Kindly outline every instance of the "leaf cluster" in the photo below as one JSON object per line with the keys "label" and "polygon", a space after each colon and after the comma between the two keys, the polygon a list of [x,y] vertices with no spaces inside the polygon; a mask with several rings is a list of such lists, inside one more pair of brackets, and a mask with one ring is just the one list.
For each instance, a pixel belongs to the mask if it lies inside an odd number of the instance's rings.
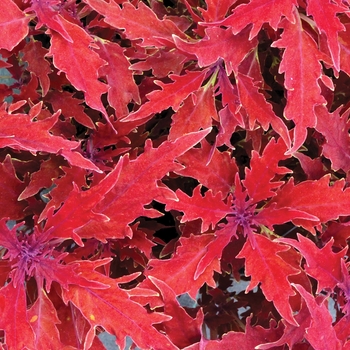
{"label": "leaf cluster", "polygon": [[0,14],[0,101],[0,350],[35,349],[104,349],[98,336],[102,331],[116,335],[116,343],[123,349],[128,335],[139,349],[337,350],[350,348],[350,287],[348,241],[350,234],[350,180],[349,97],[350,3],[345,0],[249,0],[189,0],[169,1],[147,0],[2,0]]}

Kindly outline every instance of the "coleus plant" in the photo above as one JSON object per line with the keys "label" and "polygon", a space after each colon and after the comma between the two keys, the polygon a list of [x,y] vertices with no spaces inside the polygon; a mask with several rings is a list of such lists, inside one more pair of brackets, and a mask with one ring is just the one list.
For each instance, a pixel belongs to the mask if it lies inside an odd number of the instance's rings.
{"label": "coleus plant", "polygon": [[[0,216],[0,327],[0,349],[104,349],[97,335],[105,331],[115,335],[117,344],[124,349],[126,335],[141,349],[299,349],[350,349],[350,284],[347,240],[350,236],[349,140],[350,25],[348,0],[280,0],[208,0],[150,1],[132,0],[2,0],[0,14],[0,66],[13,80],[1,83],[0,136]],[[194,300],[192,304],[180,302],[186,297]]]}

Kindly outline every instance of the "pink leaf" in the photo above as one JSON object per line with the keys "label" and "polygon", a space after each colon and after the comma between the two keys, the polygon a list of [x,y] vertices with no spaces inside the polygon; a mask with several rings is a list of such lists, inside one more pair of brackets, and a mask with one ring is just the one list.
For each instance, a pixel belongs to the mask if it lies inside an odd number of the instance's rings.
{"label": "pink leaf", "polygon": [[3,0],[1,4],[0,19],[0,29],[1,33],[0,44],[0,48],[10,51],[16,46],[27,36],[29,29],[28,25],[30,21],[30,17],[25,15],[17,6],[12,0]]}

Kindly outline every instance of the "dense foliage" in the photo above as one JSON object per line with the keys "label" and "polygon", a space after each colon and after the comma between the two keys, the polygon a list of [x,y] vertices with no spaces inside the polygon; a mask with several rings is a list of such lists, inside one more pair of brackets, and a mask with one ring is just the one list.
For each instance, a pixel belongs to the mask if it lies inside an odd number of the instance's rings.
{"label": "dense foliage", "polygon": [[348,245],[350,234],[350,121],[350,8],[348,0],[184,0],[163,2],[155,0],[2,0],[0,10],[0,66],[10,80],[1,79],[0,92],[0,334],[0,349],[104,349],[97,335],[105,331],[116,336],[118,345],[123,348],[128,335],[140,349],[267,350],[329,350],[350,349],[350,287]]}

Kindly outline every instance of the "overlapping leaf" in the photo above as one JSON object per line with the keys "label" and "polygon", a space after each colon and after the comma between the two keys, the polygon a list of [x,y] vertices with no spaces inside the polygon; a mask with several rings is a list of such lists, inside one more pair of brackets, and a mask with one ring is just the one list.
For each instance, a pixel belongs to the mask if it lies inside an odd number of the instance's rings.
{"label": "overlapping leaf", "polygon": [[244,350],[259,349],[258,345],[266,342],[267,341],[272,341],[278,335],[279,331],[279,327],[274,324],[272,321],[267,329],[260,326],[251,326],[251,317],[247,318],[245,328],[246,326],[245,332],[229,332],[224,335],[221,340],[202,341],[205,345],[205,349],[210,350],[232,349],[232,345],[235,349]]}
{"label": "overlapping leaf", "polygon": [[335,3],[327,1],[321,3],[317,0],[312,0],[307,2],[307,14],[312,16],[317,26],[319,32],[322,33],[323,32],[327,37],[327,41],[335,69],[339,72],[340,66],[340,46],[338,40],[338,36],[339,32],[345,29],[344,25],[339,21],[341,20],[337,17],[337,13],[342,13],[348,9],[340,3]]}
{"label": "overlapping leaf", "polygon": [[[304,269],[307,273],[318,281],[317,293],[319,293],[323,290],[333,290],[335,286],[343,281],[343,277],[341,265],[341,262],[347,250],[346,248],[337,253],[333,253],[332,248],[333,241],[331,240],[320,250],[313,242],[299,234],[298,237],[299,242],[295,240],[284,238],[279,239],[278,241],[292,246],[299,250],[306,260],[307,264]],[[327,260],[323,259],[327,255]]]}
{"label": "overlapping leaf", "polygon": [[[248,38],[249,31],[245,30],[236,35],[233,34],[231,29],[223,29],[218,27],[206,28],[206,37],[196,42],[187,42],[178,37],[174,36],[174,40],[178,48],[184,52],[190,53],[196,55],[198,59],[198,65],[201,67],[206,67],[211,65],[218,61],[220,58],[224,60],[227,74],[230,75],[232,71],[237,72],[239,64],[243,61],[244,57],[252,50],[254,49],[257,44],[256,39],[250,40]],[[235,48],[234,50],[229,50],[230,47]]]}
{"label": "overlapping leaf", "polygon": [[[330,177],[331,176],[327,175],[318,180],[311,181],[310,180],[294,185],[293,179],[287,182],[285,186],[279,190],[273,200],[276,204],[276,208],[288,207],[296,209],[312,215],[319,219],[319,223],[324,223],[333,219],[336,219],[340,216],[345,216],[349,215],[349,210],[348,205],[350,198],[350,193],[349,189],[344,189],[344,181],[336,181],[331,187],[329,183]],[[313,227],[317,225],[317,222],[299,221],[301,225],[311,231],[313,231]]]}
{"label": "overlapping leaf", "polygon": [[256,36],[264,23],[268,23],[276,30],[280,22],[282,17],[286,17],[290,22],[295,23],[295,18],[294,9],[299,3],[295,0],[285,0],[281,1],[271,0],[267,1],[263,0],[252,0],[246,4],[242,4],[236,8],[232,14],[222,21],[218,23],[219,25],[230,26],[234,33],[238,33],[244,29],[247,25],[251,23],[253,24],[250,35],[250,39]]}
{"label": "overlapping leaf", "polygon": [[[0,96],[8,102],[0,111],[0,171],[1,175],[0,268],[0,349],[103,349],[96,335],[102,328],[116,336],[118,345],[123,349],[128,334],[141,349],[265,349],[284,348],[349,349],[350,280],[347,247],[349,216],[349,76],[348,1],[249,0],[245,1],[189,0],[179,2],[107,0],[62,1],[58,0],[4,0],[0,9],[1,55]],[[181,306],[176,299],[185,292],[198,301],[194,308]],[[337,312],[332,319],[328,311],[324,291]],[[250,281],[245,294],[233,278]],[[297,225],[303,228],[295,239]],[[317,231],[313,240],[305,237]]]}
{"label": "overlapping leaf", "polygon": [[196,91],[192,96],[188,96],[184,101],[180,109],[172,117],[172,124],[169,133],[169,140],[174,140],[184,134],[206,128],[211,127],[212,123],[212,119],[218,120],[213,89],[211,86],[205,86]]}
{"label": "overlapping leaf", "polygon": [[61,35],[66,41],[72,42],[73,40],[63,23],[64,19],[60,14],[56,7],[60,2],[57,0],[38,0],[31,2],[31,6],[26,10],[27,12],[34,11],[38,19],[36,26],[37,29],[44,25],[48,26],[48,27]]}
{"label": "overlapping leaf", "polygon": [[280,118],[277,117],[273,111],[272,106],[268,103],[263,95],[259,92],[252,79],[245,75],[239,73],[236,75],[238,91],[241,103],[249,117],[249,128],[253,129],[256,122],[260,123],[263,129],[267,130],[270,124],[277,133],[282,137],[288,148],[290,148],[290,139],[287,127]]}
{"label": "overlapping leaf", "polygon": [[[121,159],[117,166],[97,185],[86,191],[80,191],[78,187],[74,184],[73,189],[65,200],[64,204],[56,214],[53,214],[55,207],[50,207],[47,216],[47,221],[44,229],[49,232],[50,237],[71,238],[75,240],[78,244],[83,245],[81,238],[76,234],[76,230],[94,220],[104,222],[110,219],[101,213],[94,213],[93,209],[106,195],[107,193],[111,191],[118,181],[123,164],[123,159]],[[81,203],[83,204],[77,207],[77,203]]]}
{"label": "overlapping leaf", "polygon": [[175,111],[179,109],[185,99],[200,88],[207,72],[207,70],[201,71],[189,71],[184,74],[185,75],[177,76],[173,74],[169,77],[175,82],[167,84],[160,81],[155,81],[163,90],[156,90],[147,95],[148,101],[141,106],[137,111],[129,114],[123,121],[133,121],[146,118],[150,119],[154,113],[160,112],[170,107]]}
{"label": "overlapping leaf", "polygon": [[100,74],[107,77],[109,87],[108,94],[108,100],[110,104],[115,110],[116,115],[118,118],[126,116],[129,112],[127,106],[131,99],[140,104],[140,100],[138,88],[135,82],[134,82],[132,73],[129,68],[130,64],[124,54],[124,49],[117,44],[105,40],[96,42],[99,48],[98,52],[101,58],[107,62],[108,64],[100,68]]}
{"label": "overlapping leaf", "polygon": [[350,24],[346,23],[344,26],[346,31],[342,32],[344,31],[339,32],[338,42],[340,47],[340,66],[341,70],[345,72],[349,75],[350,75],[350,67],[349,62],[347,59],[350,49],[350,42],[348,33],[349,33],[350,28]]}
{"label": "overlapping leaf", "polygon": [[[91,47],[95,46],[91,37],[80,27],[62,18],[60,22],[63,27],[70,37],[72,41],[68,41],[60,34],[54,31],[52,33],[51,45],[48,55],[53,57],[53,64],[58,70],[66,73],[68,79],[76,89],[83,91],[85,94],[85,100],[88,105],[106,115],[105,109],[101,100],[101,95],[107,92],[108,88],[107,85],[98,80],[99,76],[98,71],[106,63],[98,54],[91,50]],[[65,55],[60,54],[65,51]]]}
{"label": "overlapping leaf", "polygon": [[200,311],[198,316],[194,319],[186,313],[186,312],[176,299],[176,294],[168,285],[161,280],[150,276],[149,278],[161,293],[164,304],[164,312],[173,318],[169,321],[164,322],[164,326],[166,333],[173,343],[180,348],[183,348],[197,342],[201,336],[201,330],[204,314]]}
{"label": "overlapping leaf", "polygon": [[212,22],[220,20],[224,18],[230,8],[235,2],[235,0],[228,0],[230,1],[222,0],[208,0],[206,1],[207,9],[199,8],[205,21],[208,22]]}
{"label": "overlapping leaf", "polygon": [[[342,350],[342,345],[340,341],[337,337],[334,329],[332,325],[332,317],[324,302],[319,305],[316,301],[313,296],[308,293],[302,286],[298,285],[294,285],[294,286],[304,299],[311,315],[312,320],[310,325],[311,326],[307,328],[305,337],[310,343],[314,348],[336,350]],[[322,337],[319,335],[322,334]]]}
{"label": "overlapping leaf", "polygon": [[[147,209],[143,206],[148,204],[153,200],[160,200],[174,197],[173,191],[157,182],[162,178],[170,171],[182,168],[180,164],[174,162],[175,158],[179,156],[198,143],[201,139],[207,135],[210,130],[204,130],[185,135],[173,142],[166,141],[157,148],[153,148],[150,142],[147,142],[144,153],[134,160],[125,159],[123,165],[119,178],[112,190],[94,207],[93,211],[97,214],[101,214],[108,220],[91,220],[82,227],[76,229],[76,233],[83,238],[94,237],[103,241],[107,238],[131,236],[132,233],[128,225],[140,216],[158,216],[159,214],[155,209]],[[80,220],[85,220],[83,216]]]}
{"label": "overlapping leaf", "polygon": [[261,282],[261,288],[267,300],[272,301],[283,318],[291,324],[297,325],[293,315],[293,311],[290,306],[289,302],[289,298],[295,294],[291,285],[288,280],[288,276],[297,274],[300,272],[288,264],[277,254],[286,250],[287,248],[260,235],[255,236],[256,246],[254,250],[252,246],[248,240],[237,257],[246,259],[246,267],[245,274],[252,277],[250,283],[246,291],[251,290]]}
{"label": "overlapping leaf", "polygon": [[53,252],[53,248],[49,245],[51,244],[47,236],[36,229],[33,234],[27,237],[18,238],[17,231],[19,224],[10,230],[6,227],[5,220],[0,220],[0,238],[1,246],[7,251],[3,259],[6,260],[12,269],[8,277],[11,277],[15,288],[23,284],[28,276],[35,278],[39,288],[43,288],[45,283],[45,289],[49,292],[53,281],[58,282],[62,288],[68,288],[69,284],[76,283],[84,287],[99,288],[105,289],[106,286],[93,280],[89,280],[79,275],[76,271],[77,267],[85,265],[84,261],[65,265],[60,262],[67,254],[56,256]]}
{"label": "overlapping leaf", "polygon": [[238,169],[234,159],[231,158],[229,152],[220,152],[215,148],[213,149],[209,143],[204,140],[201,143],[201,148],[193,148],[181,156],[177,158],[179,162],[185,166],[184,168],[176,171],[177,174],[184,176],[188,176],[197,179],[202,184],[212,190],[214,195],[219,192],[221,192],[224,198],[229,193],[234,183],[234,179]]}
{"label": "overlapping leaf", "polygon": [[177,27],[175,23],[168,19],[159,20],[151,9],[141,2],[140,1],[137,9],[130,2],[124,2],[122,8],[113,1],[106,2],[102,0],[83,0],[85,2],[100,14],[104,16],[104,21],[112,26],[116,28],[125,29],[125,34],[128,39],[142,39],[142,45],[147,46],[163,46],[161,41],[158,39],[163,39],[172,42],[172,35],[179,35],[180,37],[184,37],[183,32]]}
{"label": "overlapping leaf", "polygon": [[[286,147],[281,137],[277,143],[272,139],[264,149],[262,156],[259,156],[257,152],[253,151],[250,165],[251,169],[246,168],[246,178],[242,181],[251,199],[257,202],[268,198],[275,195],[275,191],[271,190],[276,189],[284,183],[283,181],[272,181],[278,175],[282,175],[290,172],[290,170],[284,167],[278,166],[280,161],[287,158],[284,154],[286,151]],[[255,180],[259,178],[259,182]]]}
{"label": "overlapping leaf", "polygon": [[168,286],[172,288],[177,295],[187,293],[193,298],[196,298],[197,292],[204,283],[214,287],[215,283],[213,279],[213,271],[220,271],[219,263],[219,259],[214,259],[211,264],[207,265],[201,275],[195,278],[195,275],[198,264],[206,252],[207,246],[212,240],[213,236],[209,234],[207,235],[196,236],[192,235],[188,238],[181,238],[180,241],[181,245],[177,248],[176,252],[172,258],[167,260],[161,260],[151,259],[149,262],[149,271],[147,271],[147,276],[156,278],[165,282]]}
{"label": "overlapping leaf", "polygon": [[84,112],[84,108],[82,105],[82,101],[72,97],[74,95],[66,91],[59,92],[53,91],[54,92],[49,92],[46,96],[45,100],[49,102],[52,106],[55,111],[61,110],[61,113],[67,118],[73,117],[76,121],[85,126],[89,128],[94,129],[95,125],[89,116]]}
{"label": "overlapping leaf", "polygon": [[24,56],[24,60],[28,62],[28,70],[33,73],[39,78],[40,84],[42,88],[42,95],[45,96],[49,90],[50,82],[48,75],[52,72],[49,62],[45,59],[45,55],[49,52],[43,48],[40,42],[36,41],[31,41],[23,50]]}
{"label": "overlapping leaf", "polygon": [[60,321],[58,318],[56,310],[53,304],[43,289],[39,289],[39,294],[37,299],[33,305],[27,313],[29,321],[35,335],[35,348],[39,349],[42,348],[50,349],[51,348],[63,348],[63,344],[61,342],[59,337],[59,333],[56,325],[60,323]]}
{"label": "overlapping leaf", "polygon": [[[91,347],[95,327],[101,326],[110,333],[116,335],[118,344],[121,348],[125,348],[125,338],[128,334],[139,347],[145,349],[149,348],[178,349],[167,337],[156,330],[152,325],[169,320],[166,315],[158,313],[149,313],[139,304],[131,300],[127,292],[119,287],[114,281],[112,284],[110,279],[96,272],[91,272],[91,268],[87,268],[87,266],[82,266],[80,270],[80,274],[87,275],[91,278],[101,283],[109,285],[108,292],[88,288],[84,288],[78,285],[70,287],[68,291],[63,291],[63,300],[72,302],[82,313],[91,326],[91,328],[87,336],[87,348]],[[92,265],[98,266],[102,262],[96,262]]]}
{"label": "overlapping leaf", "polygon": [[94,165],[91,161],[85,158],[78,152],[73,150],[79,147],[79,142],[67,140],[59,136],[55,136],[50,133],[50,129],[58,122],[59,113],[52,114],[52,117],[41,120],[33,121],[40,113],[42,104],[39,104],[33,107],[29,115],[18,113],[9,113],[5,110],[6,106],[5,103],[0,111],[0,147],[9,147],[26,151],[37,152],[41,151],[56,154],[61,154],[73,165],[79,166],[83,168],[99,171],[98,167]]}

